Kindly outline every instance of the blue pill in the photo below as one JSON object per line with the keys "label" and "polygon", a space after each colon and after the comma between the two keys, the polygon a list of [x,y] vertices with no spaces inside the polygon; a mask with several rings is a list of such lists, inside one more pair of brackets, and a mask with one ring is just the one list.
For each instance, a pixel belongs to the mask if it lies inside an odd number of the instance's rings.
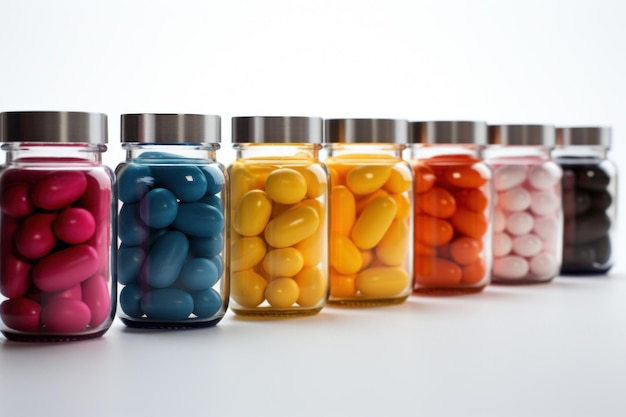
{"label": "blue pill", "polygon": [[151,247],[155,244],[154,243],[170,230],[169,228],[164,228],[160,229],[150,229],[149,231],[149,235],[148,246]]}
{"label": "blue pill", "polygon": [[178,203],[174,194],[166,188],[154,188],[144,195],[140,203],[140,215],[142,220],[149,226],[153,228],[163,228],[168,226],[175,220],[178,210]]}
{"label": "blue pill", "polygon": [[224,227],[224,217],[221,211],[210,205],[202,203],[180,203],[177,216],[172,225],[176,229],[188,235],[200,237],[211,237],[221,233]]}
{"label": "blue pill", "polygon": [[219,311],[222,306],[222,299],[219,293],[213,289],[208,289],[208,290],[193,292],[192,295],[194,304],[193,313],[199,318],[206,318],[214,316]]}
{"label": "blue pill", "polygon": [[225,177],[222,171],[215,165],[208,165],[200,167],[205,176],[207,181],[207,186],[206,195],[212,195],[217,194],[221,192],[225,183]]}
{"label": "blue pill", "polygon": [[223,202],[221,198],[216,195],[209,195],[202,197],[199,201],[199,202],[211,205],[211,206],[215,207],[222,212],[224,211],[223,206]]}
{"label": "blue pill", "polygon": [[205,290],[211,288],[219,279],[217,267],[211,260],[204,258],[191,258],[183,266],[179,278],[184,287],[194,291]]}
{"label": "blue pill", "polygon": [[130,246],[136,246],[143,242],[148,236],[148,232],[149,228],[142,222],[139,211],[139,203],[126,203],[122,205],[118,218],[118,236],[123,244]]}
{"label": "blue pill", "polygon": [[129,246],[122,244],[119,248],[117,256],[118,282],[123,285],[126,285],[139,282],[139,273],[145,257],[145,253],[140,246]]}
{"label": "blue pill", "polygon": [[172,153],[166,152],[160,152],[148,151],[150,152],[145,152],[139,155],[136,159],[144,163],[164,165],[181,165],[179,164],[197,165],[206,163],[205,159],[199,158],[191,158]]}
{"label": "blue pill", "polygon": [[173,321],[177,321],[187,319],[194,309],[194,302],[192,297],[188,292],[174,288],[169,288],[165,289],[156,289],[146,292],[142,298],[141,303],[141,307],[147,317],[154,320]]}
{"label": "blue pill", "polygon": [[155,186],[169,189],[181,202],[195,202],[205,195],[207,188],[207,179],[201,170],[197,166],[189,165],[173,166],[152,166],[151,171],[155,181]]}
{"label": "blue pill", "polygon": [[221,256],[215,256],[209,259],[215,264],[218,271],[218,278],[219,278],[223,275],[224,271],[224,262]]}
{"label": "blue pill", "polygon": [[143,314],[141,304],[142,294],[139,285],[134,284],[130,284],[125,286],[121,291],[119,300],[121,309],[127,316],[135,318],[140,318]]}
{"label": "blue pill", "polygon": [[141,276],[152,288],[165,288],[171,286],[176,280],[181,270],[188,253],[189,245],[187,237],[182,233],[178,231],[168,231],[155,242],[148,254],[141,271]]}
{"label": "blue pill", "polygon": [[148,192],[153,182],[153,180],[149,166],[132,163],[122,164],[118,167],[116,174],[116,186],[117,198],[126,203],[132,203],[136,202],[147,192]]}
{"label": "blue pill", "polygon": [[190,242],[190,252],[194,257],[198,257],[211,258],[219,254],[223,251],[224,247],[224,239],[222,233],[218,233],[217,235],[210,237],[206,238],[202,237],[191,237]]}

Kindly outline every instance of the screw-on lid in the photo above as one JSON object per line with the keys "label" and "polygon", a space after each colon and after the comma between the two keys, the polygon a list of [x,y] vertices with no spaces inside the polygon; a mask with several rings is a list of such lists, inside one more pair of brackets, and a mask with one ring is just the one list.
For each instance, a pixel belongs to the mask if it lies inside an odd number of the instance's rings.
{"label": "screw-on lid", "polygon": [[470,144],[485,145],[487,136],[487,126],[486,122],[478,121],[424,121],[420,122],[410,122],[410,132],[409,141],[412,143],[435,144]]}
{"label": "screw-on lid", "polygon": [[322,142],[322,134],[323,126],[322,119],[318,117],[254,116],[250,117],[232,117],[232,143],[307,143],[318,144]]}
{"label": "screw-on lid", "polygon": [[610,127],[563,127],[561,128],[557,128],[556,137],[556,142],[558,146],[597,145],[610,148],[611,144],[611,134],[612,132]]}
{"label": "screw-on lid", "polygon": [[107,115],[102,113],[43,111],[30,111],[28,112],[6,112],[0,113],[0,142],[40,142],[106,144],[108,137]]}
{"label": "screw-on lid", "polygon": [[555,142],[555,127],[552,125],[490,125],[488,141],[490,145],[519,145],[554,146]]}
{"label": "screw-on lid", "polygon": [[219,143],[221,139],[221,116],[194,114],[159,114],[146,113],[142,114],[122,114],[121,119],[121,143],[132,143],[136,142],[143,143],[174,144],[203,143]]}
{"label": "screw-on lid", "polygon": [[325,121],[326,125],[326,143],[391,143],[406,144],[408,137],[408,121],[400,119],[330,119]]}

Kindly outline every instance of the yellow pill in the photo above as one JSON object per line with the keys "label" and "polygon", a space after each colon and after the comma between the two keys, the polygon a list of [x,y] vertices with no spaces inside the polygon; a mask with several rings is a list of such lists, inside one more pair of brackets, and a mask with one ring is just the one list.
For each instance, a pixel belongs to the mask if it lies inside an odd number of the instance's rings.
{"label": "yellow pill", "polygon": [[299,288],[296,282],[291,278],[282,277],[271,280],[267,285],[265,292],[265,297],[271,306],[278,308],[286,308],[292,306],[297,300],[299,296]]}
{"label": "yellow pill", "polygon": [[292,277],[298,273],[303,268],[304,262],[303,256],[297,249],[290,247],[284,248],[269,250],[263,259],[263,267],[269,276],[274,277]]}
{"label": "yellow pill", "polygon": [[265,239],[268,244],[276,248],[282,248],[292,246],[310,236],[316,231],[320,223],[319,216],[314,208],[307,206],[300,206],[285,212],[270,221],[265,229]]}
{"label": "yellow pill", "polygon": [[388,196],[376,198],[365,208],[356,221],[351,233],[352,240],[357,247],[361,249],[370,249],[377,245],[383,237],[396,215],[397,211],[397,206],[394,199]]}
{"label": "yellow pill", "polygon": [[361,254],[359,250],[348,236],[337,234],[332,234],[330,242],[330,265],[341,274],[348,275],[357,273],[361,268],[363,264]]}
{"label": "yellow pill", "polygon": [[252,164],[248,164],[247,168],[254,178],[254,188],[266,191],[266,180],[269,175],[276,169],[276,165],[266,165]]}
{"label": "yellow pill", "polygon": [[233,227],[238,234],[245,236],[255,236],[261,234],[268,223],[272,209],[272,205],[271,201],[265,192],[260,190],[251,190],[242,197],[234,213]]}
{"label": "yellow pill", "polygon": [[305,268],[296,275],[294,279],[299,288],[299,295],[296,303],[303,307],[311,307],[316,305],[326,297],[327,291],[327,281],[321,269],[314,267]]}
{"label": "yellow pill", "polygon": [[409,217],[411,210],[411,203],[409,198],[404,194],[391,194],[390,196],[396,201],[397,207],[397,211],[395,219],[399,220],[403,220]]}
{"label": "yellow pill", "polygon": [[327,242],[326,229],[321,223],[317,230],[312,235],[297,243],[294,247],[302,254],[305,266],[313,267],[318,265],[322,260],[327,248]]}
{"label": "yellow pill", "polygon": [[265,189],[269,197],[275,202],[283,204],[294,204],[300,201],[305,197],[307,190],[307,184],[304,176],[294,169],[286,168],[281,168],[275,170],[268,175],[265,184]]}
{"label": "yellow pill", "polygon": [[356,274],[344,275],[339,273],[335,270],[331,268],[330,277],[330,296],[338,298],[350,298],[356,296]]}
{"label": "yellow pill", "polygon": [[302,174],[306,182],[306,197],[312,199],[317,198],[322,195],[327,191],[328,183],[328,175],[322,165],[315,164],[307,167],[297,169],[300,174]]}
{"label": "yellow pill", "polygon": [[233,272],[252,268],[253,267],[263,260],[266,253],[266,246],[264,240],[257,236],[252,237],[241,237],[232,243],[230,254],[230,267]]}
{"label": "yellow pill", "polygon": [[406,290],[409,284],[409,275],[404,269],[397,267],[374,267],[361,271],[356,278],[356,288],[360,291],[362,295],[369,297],[389,297],[401,294]]}
{"label": "yellow pill", "polygon": [[392,171],[391,166],[385,165],[366,165],[364,166],[358,166],[349,171],[346,177],[346,185],[354,194],[361,195],[369,194],[381,188],[388,180]]}
{"label": "yellow pill", "polygon": [[388,180],[384,183],[384,189],[392,193],[402,193],[410,190],[412,184],[413,178],[410,168],[407,165],[400,163],[393,166]]}
{"label": "yellow pill", "polygon": [[253,189],[255,180],[254,176],[240,164],[236,164],[231,167],[231,203],[232,207],[236,207],[239,203],[244,194]]}
{"label": "yellow pill", "polygon": [[375,248],[377,258],[384,264],[390,266],[400,266],[406,261],[409,245],[409,228],[406,222],[401,220],[394,220],[380,242]]}
{"label": "yellow pill", "polygon": [[267,283],[264,278],[251,269],[240,271],[231,274],[231,296],[236,303],[243,307],[252,308],[257,306],[263,302],[265,298],[265,292],[267,285]]}
{"label": "yellow pill", "polygon": [[373,193],[365,196],[362,196],[356,200],[356,211],[357,215],[361,214],[366,207],[376,198],[380,197],[389,196],[388,192],[382,189],[379,189]]}
{"label": "yellow pill", "polygon": [[332,187],[333,186],[340,185],[345,183],[345,179],[349,171],[354,167],[352,164],[348,165],[338,163],[334,163],[332,159],[329,159],[326,161],[329,172]]}
{"label": "yellow pill", "polygon": [[372,249],[367,249],[365,250],[360,250],[362,261],[362,265],[361,270],[366,268],[370,266],[372,263],[374,259],[374,253]]}
{"label": "yellow pill", "polygon": [[341,185],[332,187],[330,198],[330,209],[331,213],[330,218],[330,226],[331,232],[345,235],[349,234],[353,226],[356,219],[356,204],[354,196],[345,186]]}

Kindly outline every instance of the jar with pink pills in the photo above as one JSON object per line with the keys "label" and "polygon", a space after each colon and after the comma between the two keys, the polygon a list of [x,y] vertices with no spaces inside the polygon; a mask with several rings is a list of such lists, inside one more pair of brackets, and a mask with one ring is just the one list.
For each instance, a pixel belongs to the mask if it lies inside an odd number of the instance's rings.
{"label": "jar with pink pills", "polygon": [[0,330],[8,339],[22,341],[60,341],[85,339],[101,336],[110,328],[115,312],[116,276],[111,263],[112,245],[114,241],[113,172],[102,164],[102,155],[107,149],[107,115],[99,113],[67,112],[6,112],[0,114],[0,141],[6,154],[6,162],[0,170]]}
{"label": "jar with pink pills", "polygon": [[493,170],[496,200],[493,219],[493,271],[492,282],[500,284],[526,284],[548,282],[558,275],[560,269],[563,241],[563,216],[561,196],[561,184],[562,170],[551,158],[550,153],[555,144],[555,127],[551,125],[491,125],[489,129],[489,146],[485,149],[484,158]]}

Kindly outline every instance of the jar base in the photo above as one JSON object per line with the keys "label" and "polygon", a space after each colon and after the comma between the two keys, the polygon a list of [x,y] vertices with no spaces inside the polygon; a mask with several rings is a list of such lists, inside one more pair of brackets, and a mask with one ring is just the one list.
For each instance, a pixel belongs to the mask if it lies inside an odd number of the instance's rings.
{"label": "jar base", "polygon": [[154,323],[156,322],[137,321],[119,317],[120,319],[127,327],[135,329],[160,330],[182,330],[202,328],[213,327],[224,317],[222,316],[209,321],[195,322],[171,322],[173,323],[162,322]]}
{"label": "jar base", "polygon": [[94,333],[78,335],[47,335],[43,334],[33,335],[20,333],[16,333],[6,330],[1,332],[8,340],[18,342],[45,343],[71,342],[91,339],[100,337],[108,331],[108,328],[107,328]]}
{"label": "jar base", "polygon": [[498,279],[494,277],[492,280],[491,284],[495,285],[510,286],[525,285],[546,284],[552,282],[554,277],[547,279],[540,280],[534,279]]}
{"label": "jar base", "polygon": [[571,269],[573,270],[562,269],[560,272],[561,275],[572,276],[580,276],[593,275],[597,276],[602,275],[606,275],[611,268],[611,265],[610,267],[598,269]]}
{"label": "jar base", "polygon": [[417,296],[450,296],[465,295],[477,293],[483,291],[486,286],[482,286],[478,287],[455,288],[437,287],[420,287],[413,290],[413,294]]}
{"label": "jar base", "polygon": [[396,298],[379,298],[367,299],[363,298],[345,299],[329,299],[327,302],[329,306],[336,307],[376,307],[390,305],[400,304],[404,302],[408,297],[408,295]]}
{"label": "jar base", "polygon": [[231,307],[231,310],[241,318],[252,319],[262,319],[266,318],[270,319],[275,318],[284,318],[299,317],[312,316],[318,314],[322,309],[322,307],[311,309],[261,309],[253,310],[239,309]]}

